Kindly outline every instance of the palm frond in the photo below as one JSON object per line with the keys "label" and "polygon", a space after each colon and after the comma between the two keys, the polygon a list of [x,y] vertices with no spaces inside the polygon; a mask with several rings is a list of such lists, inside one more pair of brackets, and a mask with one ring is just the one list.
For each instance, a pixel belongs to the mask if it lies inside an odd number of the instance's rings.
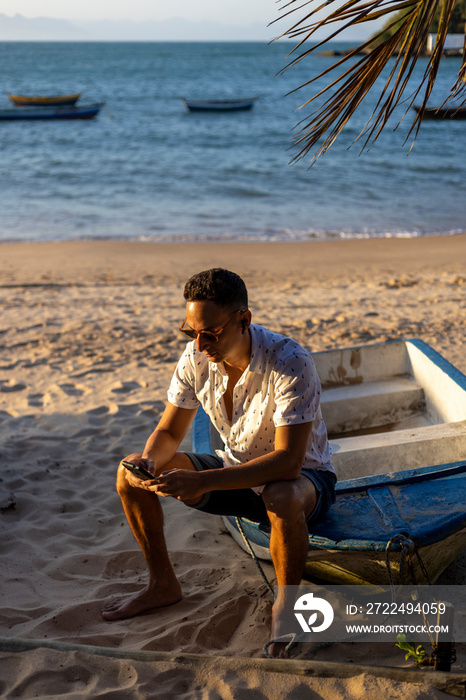
{"label": "palm frond", "polygon": [[[329,68],[314,76],[291,92],[304,88],[343,66],[343,72],[305,102],[302,108],[325,96],[323,103],[298,123],[294,144],[299,148],[293,160],[297,160],[315,149],[311,163],[328,150],[393,58],[394,61],[371,116],[355,140],[364,139],[362,150],[377,139],[398,105],[405,104],[406,108],[403,118],[421,93],[421,105],[413,121],[407,138],[416,138],[437,74],[450,21],[456,0],[350,0],[333,10],[333,0],[315,5],[315,0],[307,0],[297,5],[298,0],[291,0],[281,9],[286,12],[281,18],[290,16],[297,11],[307,8],[305,16],[297,21],[277,39],[285,37],[299,40],[289,55],[289,62],[284,71],[300,62],[328,42],[335,39],[344,29],[397,13],[395,20],[376,35],[342,57]],[[423,52],[433,19],[439,7],[442,8],[434,47],[419,85],[406,98],[406,93],[416,62]],[[466,50],[459,75],[446,101],[462,96],[466,89]],[[312,45],[308,44],[316,32],[325,28],[331,32],[326,38]],[[387,29],[393,30],[392,35],[386,36]],[[404,13],[400,19],[400,9]]]}

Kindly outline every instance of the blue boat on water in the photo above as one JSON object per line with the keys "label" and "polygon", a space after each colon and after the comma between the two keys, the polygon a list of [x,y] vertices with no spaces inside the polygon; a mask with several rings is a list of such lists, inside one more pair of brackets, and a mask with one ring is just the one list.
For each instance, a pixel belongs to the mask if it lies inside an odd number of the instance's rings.
{"label": "blue boat on water", "polygon": [[182,97],[182,101],[190,112],[220,112],[239,111],[250,110],[253,106],[258,97],[251,97],[253,98],[239,99],[235,100],[231,99],[219,100],[189,100]]}
{"label": "blue boat on water", "polygon": [[459,106],[437,107],[427,107],[423,110],[419,107],[414,107],[415,111],[421,114],[423,120],[438,120],[447,119],[466,120],[466,107]]}
{"label": "blue boat on water", "polygon": [[[466,547],[466,377],[420,339],[314,353],[313,357],[322,383],[322,411],[326,423],[338,478],[336,501],[324,519],[311,528],[305,574],[307,579],[339,584],[433,583]],[[227,529],[239,545],[248,551],[243,532],[256,556],[270,561],[268,525],[226,515],[223,519]],[[220,439],[203,410],[199,410],[193,429],[193,449],[199,453],[221,448]]]}
{"label": "blue boat on water", "polygon": [[94,103],[88,105],[46,106],[38,106],[18,107],[11,109],[0,110],[0,121],[17,121],[40,120],[64,120],[87,119],[92,119],[97,116],[105,103]]}

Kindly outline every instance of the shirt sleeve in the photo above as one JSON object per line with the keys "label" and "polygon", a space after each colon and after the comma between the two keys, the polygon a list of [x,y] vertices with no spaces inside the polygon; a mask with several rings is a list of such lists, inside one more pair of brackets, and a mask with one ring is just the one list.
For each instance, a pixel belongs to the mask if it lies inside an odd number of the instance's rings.
{"label": "shirt sleeve", "polygon": [[193,362],[192,352],[188,344],[178,363],[172,378],[168,391],[168,401],[177,407],[189,409],[197,408],[200,402],[197,398],[195,391],[195,374]]}
{"label": "shirt sleeve", "polygon": [[320,407],[321,391],[321,384],[312,358],[308,355],[295,354],[291,358],[286,360],[280,368],[276,368],[275,387],[275,409],[273,419],[276,427],[311,422],[315,420]]}

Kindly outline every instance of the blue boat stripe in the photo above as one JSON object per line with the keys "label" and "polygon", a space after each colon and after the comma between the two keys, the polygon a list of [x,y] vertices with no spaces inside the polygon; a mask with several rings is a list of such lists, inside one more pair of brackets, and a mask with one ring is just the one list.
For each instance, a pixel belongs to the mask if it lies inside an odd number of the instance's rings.
{"label": "blue boat stripe", "polygon": [[338,482],[335,488],[339,495],[352,492],[363,490],[368,487],[383,486],[390,486],[396,484],[404,484],[413,483],[417,481],[428,481],[436,479],[448,477],[466,472],[466,461],[462,460],[457,462],[418,468],[414,469],[369,476]]}

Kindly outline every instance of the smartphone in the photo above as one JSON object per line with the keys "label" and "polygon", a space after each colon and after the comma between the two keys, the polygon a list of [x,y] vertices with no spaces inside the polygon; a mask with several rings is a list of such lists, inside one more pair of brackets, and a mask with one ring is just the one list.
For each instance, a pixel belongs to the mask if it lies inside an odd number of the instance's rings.
{"label": "smartphone", "polygon": [[139,478],[143,480],[152,480],[156,478],[156,477],[143,467],[124,460],[121,463],[121,464]]}

